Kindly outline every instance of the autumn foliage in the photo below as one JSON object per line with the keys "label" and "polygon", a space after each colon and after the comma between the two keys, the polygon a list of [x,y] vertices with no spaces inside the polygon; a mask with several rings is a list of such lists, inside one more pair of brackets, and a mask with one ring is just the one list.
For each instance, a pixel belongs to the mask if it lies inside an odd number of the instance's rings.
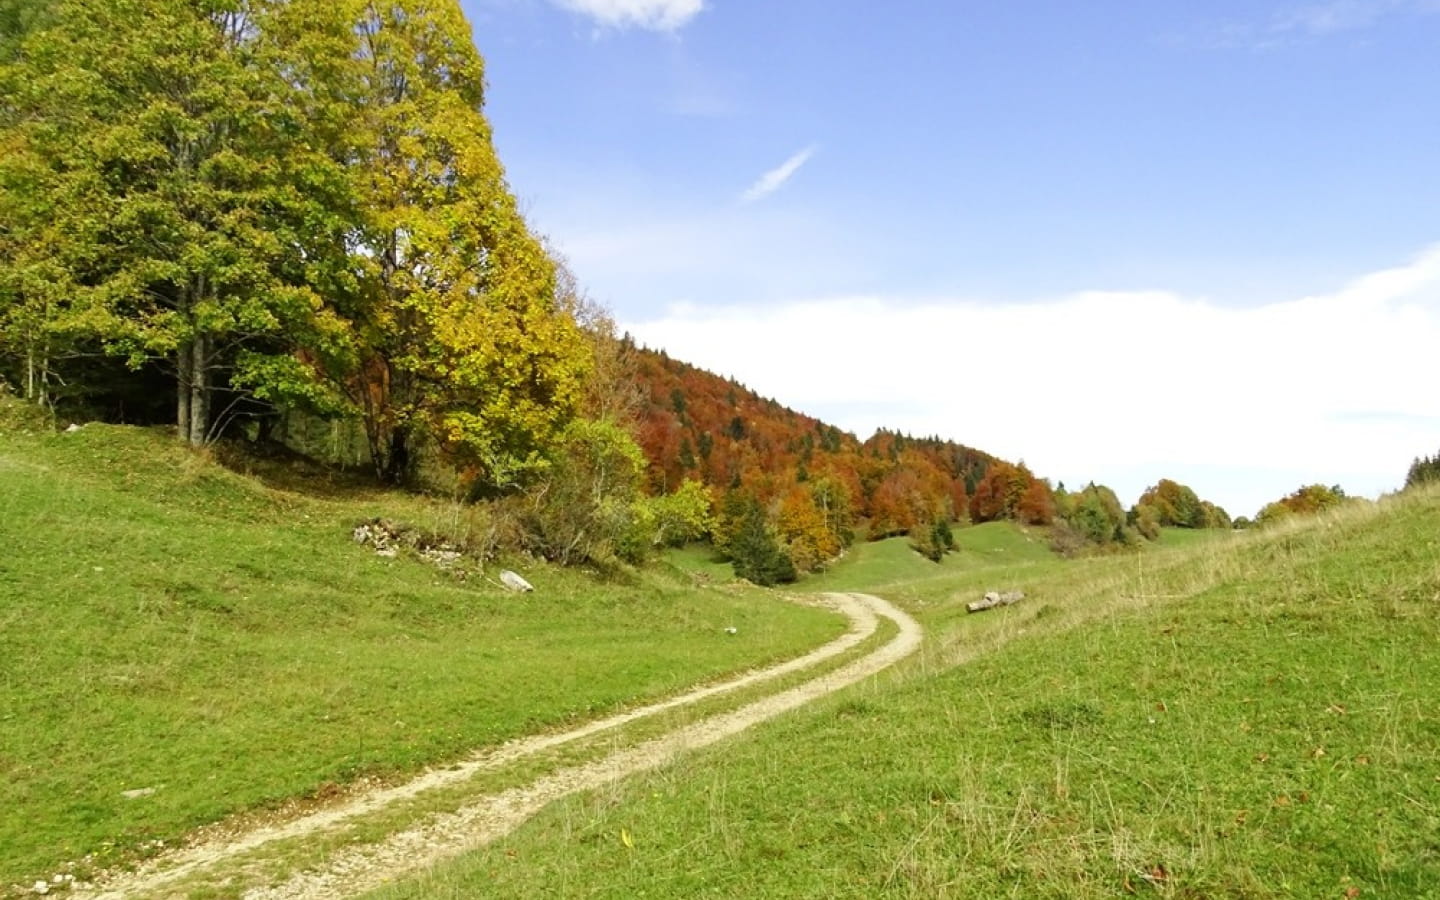
{"label": "autumn foliage", "polygon": [[759,544],[749,502],[726,513],[729,496],[742,493],[763,511],[774,541],[801,572],[818,569],[837,556],[860,529],[871,539],[903,534],[922,535],[925,548],[954,543],[945,537],[950,523],[971,516],[980,522],[1001,517],[1048,525],[1055,513],[1049,485],[1021,464],[1016,466],[955,442],[914,437],[882,429],[863,442],[851,434],[762,397],[742,385],[652,351],[632,347],[636,382],[642,396],[634,432],[648,463],[648,491],[665,494],[688,479],[701,483],[716,494],[715,544],[725,553],[743,524],[751,531],[750,544]]}
{"label": "autumn foliage", "polygon": [[1294,515],[1311,515],[1335,507],[1346,501],[1347,496],[1342,488],[1338,485],[1327,487],[1321,484],[1312,484],[1300,488],[1284,498],[1266,505],[1257,515],[1256,522],[1261,525],[1270,524]]}

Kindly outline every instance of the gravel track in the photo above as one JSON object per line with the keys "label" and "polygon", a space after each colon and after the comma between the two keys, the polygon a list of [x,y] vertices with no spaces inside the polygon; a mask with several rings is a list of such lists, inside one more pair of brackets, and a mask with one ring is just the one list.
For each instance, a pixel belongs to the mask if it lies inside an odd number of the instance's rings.
{"label": "gravel track", "polygon": [[404,784],[374,789],[350,800],[295,819],[166,854],[93,889],[72,891],[70,896],[101,900],[162,896],[180,880],[198,877],[235,857],[275,841],[316,835],[344,825],[347,821],[558,746],[664,712],[816,666],[855,647],[874,633],[882,616],[898,625],[898,634],[878,649],[805,683],[618,750],[592,762],[560,768],[529,783],[486,796],[454,812],[429,817],[374,844],[346,846],[331,854],[319,868],[300,872],[279,885],[249,890],[245,900],[348,898],[503,837],[553,800],[662,766],[680,753],[701,748],[873,675],[913,653],[921,643],[922,629],[911,617],[879,597],[853,594],[824,594],[824,602],[852,620],[848,633],[800,657],[563,732],[515,740],[450,767],[431,770]]}

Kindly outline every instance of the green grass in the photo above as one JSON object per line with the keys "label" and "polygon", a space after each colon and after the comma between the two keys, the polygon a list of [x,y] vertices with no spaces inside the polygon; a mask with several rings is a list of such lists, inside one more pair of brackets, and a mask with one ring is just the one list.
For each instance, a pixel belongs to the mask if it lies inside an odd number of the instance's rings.
{"label": "green grass", "polygon": [[954,529],[958,549],[936,564],[912,550],[906,537],[896,537],[874,542],[858,543],[847,550],[845,557],[820,574],[805,579],[799,586],[807,590],[863,590],[885,592],[888,588],[914,592],[916,585],[950,583],[960,573],[976,573],[1000,570],[1015,571],[1061,567],[1062,561],[1048,549],[1048,536],[1043,529],[1026,528],[1011,522],[992,522]]}
{"label": "green grass", "polygon": [[663,554],[664,563],[693,579],[697,584],[723,584],[732,583],[736,580],[731,563],[720,558],[710,545],[696,544],[680,548],[667,549]]}
{"label": "green grass", "polygon": [[[1440,897],[1440,619],[1440,494],[1433,492],[1224,540],[1054,566],[1037,561],[926,578],[902,591],[932,631],[926,651],[894,677],[883,677],[650,775],[553,805],[509,838],[377,897],[755,897]],[[1012,607],[967,617],[962,606],[979,584],[999,579],[1025,586],[1032,596]],[[881,544],[852,564],[900,580],[910,563]]]}
{"label": "green grass", "polygon": [[[162,432],[92,425],[72,434],[0,434],[0,709],[0,885],[35,878],[90,855],[90,865],[126,863],[204,823],[331,789],[361,776],[394,778],[509,738],[589,718],[726,673],[801,653],[845,630],[837,616],[742,587],[703,591],[678,576],[631,576],[609,582],[520,559],[509,562],[537,585],[534,594],[511,596],[479,578],[464,583],[410,558],[384,559],[350,541],[355,522],[382,514],[432,529],[457,519],[455,506],[406,496],[313,484],[324,497],[273,489],[181,449]],[[155,793],[131,799],[121,792],[148,788]]]}
{"label": "green grass", "polygon": [[1187,547],[1206,542],[1231,539],[1237,533],[1228,529],[1207,529],[1173,528],[1167,527],[1161,529],[1158,546],[1167,548],[1180,547]]}

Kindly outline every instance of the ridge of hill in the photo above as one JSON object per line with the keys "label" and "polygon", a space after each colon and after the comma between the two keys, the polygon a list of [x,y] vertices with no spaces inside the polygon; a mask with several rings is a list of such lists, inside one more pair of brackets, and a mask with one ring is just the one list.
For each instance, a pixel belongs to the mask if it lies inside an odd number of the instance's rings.
{"label": "ridge of hill", "polygon": [[636,437],[649,463],[650,488],[658,494],[673,490],[686,479],[699,481],[721,492],[742,489],[768,501],[783,496],[795,486],[829,476],[848,487],[854,515],[871,521],[871,536],[899,533],[940,513],[959,519],[971,514],[971,499],[992,465],[1006,461],[981,450],[937,437],[917,438],[883,428],[864,440],[808,414],[798,412],[739,383],[654,350],[637,348],[634,367],[641,398]]}

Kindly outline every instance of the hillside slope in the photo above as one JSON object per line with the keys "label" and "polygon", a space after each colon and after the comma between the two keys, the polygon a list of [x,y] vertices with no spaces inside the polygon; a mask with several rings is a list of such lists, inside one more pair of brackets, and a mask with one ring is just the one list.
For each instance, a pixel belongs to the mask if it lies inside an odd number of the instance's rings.
{"label": "hillside slope", "polygon": [[392,778],[523,734],[589,718],[726,673],[798,654],[845,630],[838,617],[740,587],[705,591],[661,572],[630,583],[605,583],[579,572],[513,559],[538,589],[522,597],[504,593],[481,573],[463,582],[405,554],[387,559],[350,540],[355,523],[383,515],[427,529],[463,530],[474,511],[396,493],[351,490],[317,480],[306,495],[270,487],[177,446],[169,432],[92,424],[70,434],[0,432],[0,752],[0,886],[52,873],[86,857],[79,870],[135,859],[193,828],[231,815],[343,791],[355,781]]}
{"label": "hillside slope", "polygon": [[883,429],[862,442],[847,432],[761,396],[740,384],[656,352],[641,349],[633,357],[641,399],[638,438],[649,464],[652,491],[667,492],[686,479],[701,481],[719,491],[744,490],[766,500],[782,497],[797,485],[828,477],[847,487],[855,516],[881,521],[878,533],[900,533],[915,523],[916,516],[947,513],[961,519],[969,513],[970,498],[997,457],[956,442],[934,438],[916,438]]}
{"label": "hillside slope", "polygon": [[[427,877],[381,893],[383,897],[525,896],[545,890],[548,896],[987,897],[1432,897],[1440,884],[1440,710],[1433,698],[1440,668],[1440,493],[1429,491],[1206,544],[1119,558],[954,568],[948,577],[894,583],[885,595],[904,602],[933,636],[927,651],[901,673],[787,718],[747,741],[695,756],[622,789],[557,805],[510,838]],[[993,584],[1023,586],[1030,598],[1014,607],[967,617],[962,604]]]}

